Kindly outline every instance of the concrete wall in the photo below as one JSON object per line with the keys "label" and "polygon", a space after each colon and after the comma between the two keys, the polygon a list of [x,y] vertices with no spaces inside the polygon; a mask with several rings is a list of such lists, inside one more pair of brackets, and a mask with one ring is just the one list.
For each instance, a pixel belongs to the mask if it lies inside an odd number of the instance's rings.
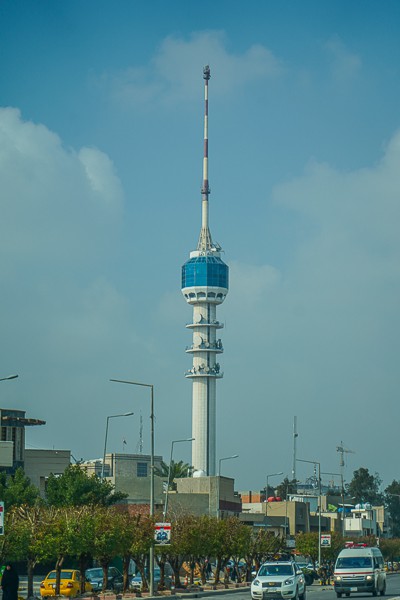
{"label": "concrete wall", "polygon": [[50,474],[62,474],[70,464],[70,459],[71,455],[69,450],[56,450],[34,449],[25,449],[25,473],[31,481],[39,490],[43,497],[45,493],[45,487],[46,481]]}

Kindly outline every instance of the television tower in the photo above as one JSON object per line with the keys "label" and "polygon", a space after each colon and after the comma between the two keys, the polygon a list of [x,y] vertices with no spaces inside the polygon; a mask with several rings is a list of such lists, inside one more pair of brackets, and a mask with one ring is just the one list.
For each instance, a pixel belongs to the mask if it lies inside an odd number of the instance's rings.
{"label": "television tower", "polygon": [[188,304],[193,305],[193,321],[185,326],[193,331],[192,343],[185,351],[193,356],[192,368],[184,374],[192,381],[192,436],[194,440],[192,444],[192,465],[197,476],[214,476],[216,471],[216,380],[224,377],[216,357],[223,352],[222,342],[217,337],[217,331],[224,326],[217,320],[216,307],[224,301],[228,292],[229,278],[229,268],[221,259],[222,248],[212,241],[209,225],[209,197],[210,191],[208,175],[208,84],[210,77],[210,69],[207,65],[203,70],[205,85],[204,144],[202,196],[202,217],[200,234],[196,250],[190,252],[190,259],[182,266],[182,292]]}

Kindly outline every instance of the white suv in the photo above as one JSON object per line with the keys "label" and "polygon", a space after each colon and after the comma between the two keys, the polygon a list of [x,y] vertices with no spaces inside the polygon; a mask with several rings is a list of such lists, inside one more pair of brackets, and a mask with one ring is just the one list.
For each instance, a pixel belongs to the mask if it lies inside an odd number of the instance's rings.
{"label": "white suv", "polygon": [[280,598],[278,599],[288,598],[298,600],[306,600],[306,585],[303,572],[299,569],[294,561],[270,561],[262,564],[256,576],[251,585],[251,595],[253,600],[265,600],[271,598]]}

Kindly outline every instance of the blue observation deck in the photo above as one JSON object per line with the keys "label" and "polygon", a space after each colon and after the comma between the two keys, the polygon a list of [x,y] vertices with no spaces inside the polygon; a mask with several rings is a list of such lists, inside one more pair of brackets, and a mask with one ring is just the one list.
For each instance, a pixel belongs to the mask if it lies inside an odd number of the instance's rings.
{"label": "blue observation deck", "polygon": [[229,289],[229,268],[219,257],[208,255],[202,255],[190,259],[182,266],[182,289],[193,287],[213,287]]}

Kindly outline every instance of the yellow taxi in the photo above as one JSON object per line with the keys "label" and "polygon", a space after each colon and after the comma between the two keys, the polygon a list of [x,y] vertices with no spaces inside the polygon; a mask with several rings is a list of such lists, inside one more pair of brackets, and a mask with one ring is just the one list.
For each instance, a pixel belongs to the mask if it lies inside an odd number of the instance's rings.
{"label": "yellow taxi", "polygon": [[[73,597],[80,595],[81,585],[81,580],[80,571],[71,569],[72,570],[61,570],[60,579],[60,595],[64,596]],[[50,596],[55,596],[56,578],[56,571],[54,570],[49,573],[41,583],[40,588],[40,594],[43,599]],[[91,592],[92,588],[91,584],[85,581],[85,592]]]}

